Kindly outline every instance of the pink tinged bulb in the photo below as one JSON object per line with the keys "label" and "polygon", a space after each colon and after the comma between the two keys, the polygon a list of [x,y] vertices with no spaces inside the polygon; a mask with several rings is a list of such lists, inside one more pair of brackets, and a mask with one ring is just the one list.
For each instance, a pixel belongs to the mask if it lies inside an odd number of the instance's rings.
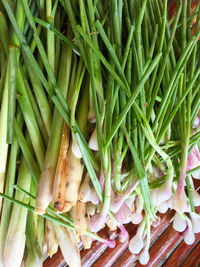
{"label": "pink tinged bulb", "polygon": [[129,235],[126,229],[123,225],[120,225],[119,228],[120,230],[119,239],[121,243],[126,243],[124,242],[128,241],[129,237]]}
{"label": "pink tinged bulb", "polygon": [[116,214],[115,212],[115,217],[117,221],[121,224],[126,224],[130,222],[132,217],[130,216],[132,216],[131,211],[127,204],[125,203],[127,202],[124,202],[120,209]]}
{"label": "pink tinged bulb", "polygon": [[96,205],[95,205],[90,202],[88,202],[87,205],[87,213],[89,216],[93,216],[95,213],[96,209]]}
{"label": "pink tinged bulb", "polygon": [[169,207],[168,208],[168,204],[166,200],[165,202],[162,202],[158,207],[158,211],[161,213],[166,213]]}
{"label": "pink tinged bulb", "polygon": [[111,204],[110,210],[115,213],[119,210],[125,201],[128,197],[134,190],[138,185],[139,184],[139,180],[137,180],[126,192],[120,195],[115,197]]}
{"label": "pink tinged bulb", "polygon": [[158,217],[152,222],[152,226],[155,228],[156,228],[160,225],[161,221],[160,217]]}
{"label": "pink tinged bulb", "polygon": [[72,145],[72,153],[73,153],[75,157],[80,158],[82,158],[82,154],[80,150],[79,146],[75,138],[73,136],[72,140],[73,138]]}
{"label": "pink tinged bulb", "polygon": [[90,199],[89,199],[93,204],[97,205],[99,202],[99,198],[94,188],[91,189]]}
{"label": "pink tinged bulb", "polygon": [[[188,157],[187,164],[187,171],[188,171],[197,167],[200,166],[200,155],[199,150],[197,145],[195,145],[192,151]],[[200,170],[198,170],[196,171],[191,175],[196,179],[200,179]]]}
{"label": "pink tinged bulb", "polygon": [[200,206],[200,194],[195,190],[194,189],[192,193],[193,195],[194,205],[196,206]]}
{"label": "pink tinged bulb", "polygon": [[90,149],[94,151],[98,151],[99,150],[98,143],[97,135],[97,131],[96,126],[95,128],[89,140],[89,141],[88,145]]}
{"label": "pink tinged bulb", "polygon": [[173,227],[176,231],[181,232],[185,231],[185,230],[187,226],[186,220],[184,218],[183,219],[177,211],[176,213],[173,220]]}
{"label": "pink tinged bulb", "polygon": [[[142,198],[139,196],[137,196],[135,202],[136,207],[135,211],[132,214],[131,219],[132,217],[132,223],[134,224],[138,224],[142,221],[143,217],[142,211],[143,209],[143,205],[144,203],[143,198]],[[134,209],[134,206],[133,207]]]}
{"label": "pink tinged bulb", "polygon": [[181,182],[183,181],[179,181],[179,183],[174,196],[173,201],[173,208],[177,211],[181,212],[182,213],[188,211],[188,206],[189,206],[186,199],[186,196],[183,183]]}
{"label": "pink tinged bulb", "polygon": [[197,116],[192,127],[193,128],[197,128],[200,124],[200,117],[198,116]]}
{"label": "pink tinged bulb", "polygon": [[186,244],[189,245],[193,244],[195,240],[195,236],[192,230],[192,228],[191,223],[190,225],[187,221],[187,227],[185,231],[183,233],[183,237]]}
{"label": "pink tinged bulb", "polygon": [[159,188],[158,188],[151,191],[151,196],[153,204],[156,206],[160,205],[163,202],[169,200],[172,194],[172,181],[170,180],[165,181]]}
{"label": "pink tinged bulb", "polygon": [[130,240],[129,245],[129,251],[133,254],[139,254],[142,249],[144,245],[143,236],[142,237],[142,232],[138,231],[137,231],[136,235]]}
{"label": "pink tinged bulb", "polygon": [[104,244],[110,248],[114,248],[116,244],[116,241],[114,240],[104,240]]}
{"label": "pink tinged bulb", "polygon": [[106,222],[109,218],[109,216],[107,215],[105,216],[100,213],[93,215],[90,219],[90,230],[93,232],[97,232],[103,228],[104,228]]}
{"label": "pink tinged bulb", "polygon": [[172,200],[170,197],[170,199],[161,203],[158,207],[158,211],[161,213],[166,213],[169,208],[172,208]]}
{"label": "pink tinged bulb", "polygon": [[95,113],[93,108],[90,107],[88,114],[88,121],[91,123],[95,123],[96,121]]}
{"label": "pink tinged bulb", "polygon": [[161,171],[159,167],[155,166],[153,168],[153,173],[156,178],[160,178],[164,176],[163,172]]}
{"label": "pink tinged bulb", "polygon": [[131,218],[132,220],[130,221],[134,224],[140,224],[143,219],[143,214],[142,213],[138,214],[136,212],[132,214]]}
{"label": "pink tinged bulb", "polygon": [[194,206],[200,206],[200,195],[195,189],[192,177],[191,176],[189,177],[192,190],[193,199],[194,203]]}
{"label": "pink tinged bulb", "polygon": [[103,171],[101,171],[100,178],[99,180],[102,191],[104,191],[105,178],[104,175]]}
{"label": "pink tinged bulb", "polygon": [[151,195],[151,199],[154,206],[158,203],[156,203],[157,193],[157,189],[153,189],[153,191],[152,189],[150,193]]}
{"label": "pink tinged bulb", "polygon": [[79,197],[80,201],[85,203],[87,202],[91,202],[95,205],[97,205],[99,203],[99,199],[97,194],[91,183],[90,177],[88,173],[87,173],[85,177],[84,181],[81,186],[79,192]]}
{"label": "pink tinged bulb", "polygon": [[145,247],[140,254],[139,258],[140,264],[145,265],[148,263],[150,258],[149,251],[147,247]]}
{"label": "pink tinged bulb", "polygon": [[195,233],[200,233],[200,215],[193,212],[190,213],[190,214],[192,226],[192,231],[195,235]]}
{"label": "pink tinged bulb", "polygon": [[131,197],[126,200],[126,203],[131,210],[134,211],[135,211],[135,205],[136,197],[134,196]]}

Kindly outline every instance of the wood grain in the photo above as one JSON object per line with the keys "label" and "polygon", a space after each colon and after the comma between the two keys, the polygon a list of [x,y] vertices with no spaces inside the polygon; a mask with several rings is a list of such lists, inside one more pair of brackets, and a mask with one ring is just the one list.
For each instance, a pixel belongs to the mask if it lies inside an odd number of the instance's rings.
{"label": "wood grain", "polygon": [[183,264],[184,267],[196,267],[200,265],[200,241],[198,244],[191,253]]}
{"label": "wood grain", "polygon": [[[172,210],[171,209],[168,213],[164,214],[158,214],[158,215],[160,218],[160,225],[154,228],[152,228],[151,237],[151,241],[153,241],[164,229],[168,224],[172,218],[174,214],[174,211]],[[128,249],[121,255],[121,256],[114,265],[115,266],[122,266],[126,267],[133,266],[133,263],[138,259],[138,255],[134,255],[130,253]],[[130,235],[130,237],[132,236],[134,235]]]}
{"label": "wood grain", "polygon": [[172,223],[171,223],[160,237],[156,240],[155,244],[151,247],[149,251],[150,255],[150,262],[146,265],[142,265],[139,263],[135,266],[140,267],[142,266],[147,267],[156,267],[158,263],[162,260],[169,251],[178,240],[181,236],[181,234],[173,229],[173,227]]}

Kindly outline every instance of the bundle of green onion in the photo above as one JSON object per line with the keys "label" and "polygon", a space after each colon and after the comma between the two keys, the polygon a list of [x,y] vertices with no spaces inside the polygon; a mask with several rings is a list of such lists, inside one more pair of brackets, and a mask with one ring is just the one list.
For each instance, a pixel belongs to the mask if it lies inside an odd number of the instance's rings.
{"label": "bundle of green onion", "polygon": [[[103,239],[98,236],[98,231],[107,225],[111,230],[120,229],[119,238],[122,243],[130,239],[129,250],[134,254],[139,254],[139,261],[145,265],[149,260],[149,250],[151,234],[151,226],[159,223],[159,213],[165,213],[169,209],[176,210],[173,225],[176,230],[182,232],[186,244],[192,244],[195,238],[194,234],[200,232],[200,216],[195,211],[195,207],[200,205],[200,195],[198,194],[195,180],[200,178],[200,45],[198,41],[200,34],[200,1],[193,5],[191,0],[178,0],[172,17],[168,18],[168,0],[1,0],[0,5],[0,195],[0,265],[4,267],[16,266],[42,266],[46,251],[50,257],[56,252],[59,246],[68,265],[74,267],[81,265],[79,248],[81,243],[85,249],[89,249],[93,241],[97,240],[113,248],[116,241]],[[135,237],[129,236],[124,225],[129,223],[138,224],[138,229]]]}

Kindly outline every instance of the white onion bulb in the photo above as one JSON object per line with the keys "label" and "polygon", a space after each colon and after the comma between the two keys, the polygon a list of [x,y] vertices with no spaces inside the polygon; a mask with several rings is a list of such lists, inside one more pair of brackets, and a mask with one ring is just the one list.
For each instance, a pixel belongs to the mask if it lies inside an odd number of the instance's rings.
{"label": "white onion bulb", "polygon": [[173,223],[173,227],[176,231],[181,232],[183,232],[186,228],[187,224],[185,220],[180,216],[178,212],[177,211],[174,217]]}

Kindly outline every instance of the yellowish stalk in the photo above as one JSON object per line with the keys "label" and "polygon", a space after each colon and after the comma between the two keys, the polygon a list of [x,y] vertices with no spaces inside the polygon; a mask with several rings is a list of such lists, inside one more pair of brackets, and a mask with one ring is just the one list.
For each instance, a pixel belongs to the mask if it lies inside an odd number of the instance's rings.
{"label": "yellowish stalk", "polygon": [[79,158],[75,157],[72,151],[72,146],[70,143],[70,147],[67,156],[66,167],[66,171],[65,190],[65,196],[64,211],[69,211],[72,207],[76,205],[78,198],[78,193],[80,185],[83,172],[84,166]]}
{"label": "yellowish stalk", "polygon": [[43,219],[41,216],[35,215],[31,212],[29,210],[27,218],[26,233],[26,241],[24,257],[24,266],[27,267],[42,267],[43,263],[43,242],[44,228]]}
{"label": "yellowish stalk", "polygon": [[117,226],[115,222],[110,219],[108,220],[107,220],[106,224],[111,231],[115,231],[117,228]]}
{"label": "yellowish stalk", "polygon": [[13,232],[12,237],[9,241],[9,245],[6,246],[5,249],[3,260],[3,267],[20,267],[22,262],[24,253],[26,236],[25,233],[26,223],[27,213],[27,209],[23,207],[20,207],[20,210],[18,219],[16,225],[16,227]]}
{"label": "yellowish stalk", "polygon": [[99,150],[97,138],[97,131],[96,126],[89,140],[89,144],[88,142],[89,148],[90,148],[95,151],[98,151]]}
{"label": "yellowish stalk", "polygon": [[[24,257],[24,266],[27,267],[42,267],[43,263],[44,240],[44,218],[35,214],[34,213],[29,211],[28,214],[27,218],[26,233],[26,241]],[[30,193],[35,196],[37,190],[36,185],[32,180]],[[35,206],[35,199],[30,198],[30,205]]]}
{"label": "yellowish stalk", "polygon": [[[35,212],[39,214],[44,214],[48,206],[52,199],[53,189],[53,184],[59,152],[63,128],[63,119],[59,113],[59,112],[56,108],[53,115],[52,125],[52,129],[47,148],[46,152],[44,165],[42,170],[38,187],[37,192],[35,208]],[[64,97],[66,98],[68,89],[69,79],[71,71],[72,53],[72,49],[63,44],[61,60],[59,71],[58,85],[62,92]]]}
{"label": "yellowish stalk", "polygon": [[83,244],[83,248],[86,249],[90,249],[92,244],[92,237],[91,237],[87,235],[82,235],[81,238]]}
{"label": "yellowish stalk", "polygon": [[62,254],[69,267],[80,267],[81,265],[80,253],[77,242],[75,236],[74,238],[72,237],[73,233],[74,232],[69,232],[69,230],[59,225],[55,225],[55,230],[59,244]]}
{"label": "yellowish stalk", "polygon": [[[25,245],[26,235],[25,236],[26,227],[27,209],[14,203],[13,207],[5,243],[3,255],[3,266],[8,267],[12,266],[15,267],[20,267],[23,258]],[[24,189],[28,191],[30,190],[31,180],[31,175],[27,166],[24,158],[22,158],[18,176],[18,180],[17,184]],[[27,203],[29,202],[29,198],[23,193],[19,191],[16,191],[15,198],[20,201]]]}
{"label": "yellowish stalk", "polygon": [[95,190],[91,183],[91,180],[89,175],[88,172],[85,176],[84,180],[81,185],[79,192],[79,199],[80,201],[85,203],[87,202],[91,202],[96,205],[99,201],[99,199]]}
{"label": "yellowish stalk", "polygon": [[45,223],[45,234],[47,245],[47,252],[48,256],[52,257],[57,251],[58,249],[58,242],[54,228],[53,223],[48,220],[46,220]]}
{"label": "yellowish stalk", "polygon": [[83,235],[85,234],[88,227],[88,219],[86,207],[86,203],[85,203],[78,201],[76,205],[73,207],[72,211],[72,215],[75,228],[78,235]]}
{"label": "yellowish stalk", "polygon": [[53,197],[52,199],[55,211],[58,212],[62,212],[64,207],[65,193],[65,189],[66,169],[66,160],[69,142],[70,129],[69,128],[67,124],[65,124],[64,127],[61,143],[60,151],[58,160],[57,164],[56,173],[54,178],[53,193]]}

